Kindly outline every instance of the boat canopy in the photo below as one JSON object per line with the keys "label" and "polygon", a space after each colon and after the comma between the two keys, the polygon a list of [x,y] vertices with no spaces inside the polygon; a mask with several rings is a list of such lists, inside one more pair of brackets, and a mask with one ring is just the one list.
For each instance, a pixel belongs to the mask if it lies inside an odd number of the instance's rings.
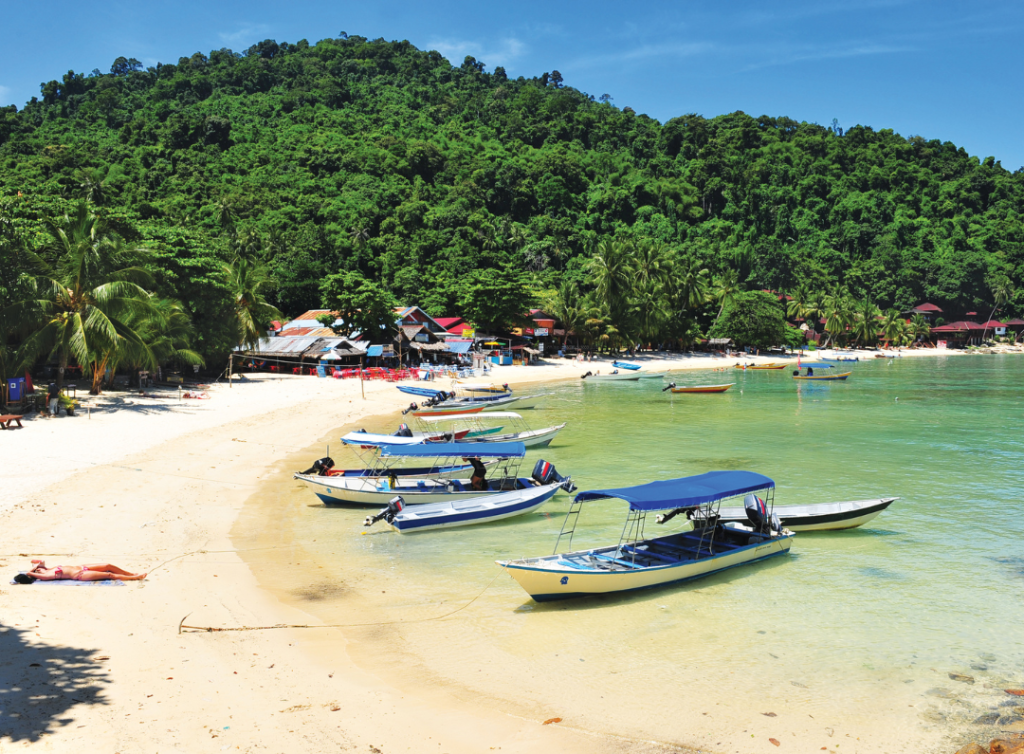
{"label": "boat canopy", "polygon": [[628,501],[631,510],[647,511],[682,508],[695,508],[703,504],[764,489],[774,488],[774,481],[763,475],[746,471],[713,471],[696,476],[652,482],[634,487],[587,491],[579,493],[575,498],[576,502],[613,497]]}
{"label": "boat canopy", "polygon": [[404,437],[400,436],[359,432],[351,432],[341,437],[341,441],[347,445],[396,445],[400,444],[407,445],[422,444],[424,441],[422,437]]}
{"label": "boat canopy", "polygon": [[510,442],[506,443],[430,443],[415,445],[382,445],[379,453],[382,458],[393,457],[432,457],[503,458],[521,458],[525,456],[525,445],[521,442]]}
{"label": "boat canopy", "polygon": [[520,414],[513,412],[487,412],[479,414],[472,414],[437,416],[429,416],[419,417],[422,421],[429,422],[437,422],[454,421],[466,419],[478,420],[489,419],[499,420],[506,419],[522,419]]}

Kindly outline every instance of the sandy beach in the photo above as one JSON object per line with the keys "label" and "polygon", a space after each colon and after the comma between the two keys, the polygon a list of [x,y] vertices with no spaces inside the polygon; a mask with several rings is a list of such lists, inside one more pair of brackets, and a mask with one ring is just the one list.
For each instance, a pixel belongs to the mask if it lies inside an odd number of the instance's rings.
{"label": "sandy beach", "polygon": [[[152,574],[146,581],[119,586],[71,587],[2,585],[4,614],[0,637],[6,693],[0,699],[0,748],[31,745],[37,751],[245,751],[628,752],[683,751],[700,740],[663,742],[608,736],[508,714],[498,708],[435,688],[386,681],[346,654],[347,641],[339,629],[283,629],[220,633],[179,633],[178,625],[189,615],[211,626],[316,625],[317,619],[264,589],[239,549],[231,536],[247,498],[294,471],[283,459],[316,442],[330,442],[332,429],[402,409],[410,400],[388,383],[360,382],[261,374],[206,389],[207,399],[179,399],[177,389],[147,389],[148,397],[121,393],[85,399],[75,418],[27,419],[24,429],[1,433],[0,524],[6,534],[0,560],[9,576],[26,568],[30,557],[44,557],[49,564],[106,562]],[[496,368],[488,380],[513,385],[577,378],[584,370],[610,369],[609,359],[584,364],[555,360],[535,366]],[[737,358],[641,356],[634,360],[652,369],[731,369]],[[309,585],[325,589],[344,574],[310,572]],[[907,351],[902,356],[936,356],[936,351]],[[354,601],[352,623],[361,619]]]}

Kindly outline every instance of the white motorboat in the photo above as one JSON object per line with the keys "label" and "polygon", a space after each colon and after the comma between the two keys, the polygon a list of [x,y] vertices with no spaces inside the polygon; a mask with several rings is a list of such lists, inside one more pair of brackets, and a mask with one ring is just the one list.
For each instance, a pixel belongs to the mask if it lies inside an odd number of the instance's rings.
{"label": "white motorboat", "polygon": [[[875,499],[806,505],[778,506],[774,509],[783,526],[794,532],[837,530],[856,528],[874,519],[893,502],[901,498],[895,497]],[[722,521],[741,521],[747,519],[743,508],[721,508],[720,513]]]}
{"label": "white motorboat", "polygon": [[580,377],[585,383],[620,381],[638,381],[640,378],[639,372],[621,371],[616,370],[605,374],[588,372]]}
{"label": "white motorboat", "polygon": [[[634,487],[583,492],[576,496],[563,524],[554,555],[498,562],[536,601],[645,589],[693,579],[789,552],[794,534],[782,527],[770,511],[774,482],[764,475],[743,471],[716,471],[692,477],[654,482]],[[582,503],[589,500],[615,498],[628,502],[627,521],[618,545],[558,554],[559,544],[563,535],[572,540]],[[660,523],[686,511],[694,528],[665,536],[649,537],[643,532],[648,513],[656,511],[670,511],[658,518]],[[721,500],[744,495],[750,525],[721,522],[717,515]],[[767,502],[750,493],[764,490]]]}
{"label": "white motorboat", "polygon": [[[514,412],[486,412],[486,413],[440,417],[421,417],[420,421],[425,425],[438,424],[448,427],[448,434],[453,435],[455,444],[463,444],[496,443],[501,442],[521,442],[528,448],[547,446],[566,425],[565,423],[535,430],[531,429],[519,414]],[[500,421],[509,426],[514,431],[491,434],[487,433],[489,421]],[[462,437],[457,437],[461,433],[467,433]]]}

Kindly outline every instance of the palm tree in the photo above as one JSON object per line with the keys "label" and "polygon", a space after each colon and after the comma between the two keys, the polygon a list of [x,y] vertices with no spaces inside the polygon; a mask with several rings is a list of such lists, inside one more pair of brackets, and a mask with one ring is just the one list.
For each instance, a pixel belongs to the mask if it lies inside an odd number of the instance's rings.
{"label": "palm tree", "polygon": [[236,216],[235,211],[235,203],[232,197],[225,195],[216,202],[214,210],[218,222],[225,231],[233,225]]}
{"label": "palm tree", "polygon": [[[190,319],[179,302],[172,299],[151,296],[152,309],[131,323],[158,364],[172,363],[194,365],[205,365],[203,357],[188,347],[194,332]],[[129,346],[119,349],[109,355],[109,364],[112,373],[122,366],[139,369],[147,365],[139,349]]]}
{"label": "palm tree", "polygon": [[633,263],[633,248],[631,244],[610,240],[606,240],[599,243],[588,267],[596,287],[596,294],[604,306],[612,323],[618,328],[625,325],[629,293],[631,292],[635,269]]}
{"label": "palm tree", "polygon": [[720,308],[718,314],[716,315],[715,322],[720,318],[726,306],[732,302],[736,294],[743,289],[738,280],[738,273],[733,269],[729,268],[724,272],[713,279],[711,287],[711,294],[712,298],[720,303]]}
{"label": "palm tree", "polygon": [[709,287],[709,271],[705,268],[701,267],[700,263],[690,257],[677,262],[675,273],[676,298],[682,310],[694,310],[707,303]]}
{"label": "palm tree", "polygon": [[825,348],[830,341],[837,340],[840,335],[845,333],[848,327],[854,321],[854,312],[852,303],[845,292],[825,295],[822,303],[825,311],[824,316],[826,321],[825,330],[829,333],[829,337],[826,341]]}
{"label": "palm tree", "polygon": [[930,327],[922,314],[918,313],[913,316],[907,328],[907,332],[915,341],[921,338],[926,337],[930,334]]}
{"label": "palm tree", "polygon": [[[1014,287],[1012,282],[1009,277],[1003,274],[993,276],[989,279],[988,283],[994,299],[994,305],[988,321],[991,321],[997,309],[1008,301],[1012,296],[1014,292]],[[987,333],[987,322],[986,327],[983,333],[982,340],[984,340]]]}
{"label": "palm tree", "polygon": [[267,302],[260,290],[271,282],[264,269],[244,257],[236,257],[234,264],[223,264],[223,273],[230,292],[237,321],[238,339],[249,350],[258,350],[260,338],[264,336],[272,319],[283,317],[281,312],[275,307]]}
{"label": "palm tree", "polygon": [[46,222],[49,251],[57,260],[53,267],[47,266],[43,274],[33,282],[31,296],[7,309],[13,324],[29,327],[31,332],[19,350],[20,367],[55,353],[59,367],[57,384],[60,389],[69,358],[73,356],[81,366],[94,370],[96,361],[104,352],[120,347],[138,348],[141,361],[149,365],[155,364],[151,353],[129,322],[150,309],[149,295],[142,286],[152,284],[152,277],[141,265],[146,251],[139,247],[127,246],[119,239],[107,233],[100,219],[90,212],[87,203],[80,202],[73,217],[66,215],[60,220]]}
{"label": "palm tree", "polygon": [[660,283],[667,278],[669,271],[669,256],[667,247],[663,243],[652,240],[645,240],[637,244],[634,253],[636,276],[637,281],[641,283],[655,282]]}
{"label": "palm tree", "polygon": [[587,305],[580,295],[576,283],[566,278],[562,283],[557,293],[548,301],[547,306],[556,319],[562,322],[565,332],[563,340],[563,349],[566,345],[570,331],[580,339],[584,324],[589,316]]}
{"label": "palm tree", "polygon": [[866,300],[856,304],[853,308],[853,318],[852,329],[856,344],[864,346],[874,344],[878,336],[880,310],[873,302]]}
{"label": "palm tree", "polygon": [[896,343],[901,340],[907,332],[907,325],[900,312],[896,308],[891,308],[885,312],[881,327],[884,338],[891,343]]}

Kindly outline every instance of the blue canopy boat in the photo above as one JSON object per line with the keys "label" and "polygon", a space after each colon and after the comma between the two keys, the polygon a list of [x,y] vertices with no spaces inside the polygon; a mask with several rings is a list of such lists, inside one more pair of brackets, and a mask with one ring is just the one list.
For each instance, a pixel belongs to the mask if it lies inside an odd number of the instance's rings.
{"label": "blue canopy boat", "polygon": [[[328,477],[295,475],[304,481],[325,505],[348,504],[386,506],[393,497],[400,495],[411,505],[473,498],[536,486],[530,478],[519,477],[520,466],[526,451],[522,442],[468,444],[456,443],[398,444],[382,445],[376,452],[372,475],[361,477]],[[474,468],[474,475],[482,471],[484,489],[475,488],[470,480],[455,478],[467,462]],[[420,477],[401,475],[396,471],[408,461],[434,470],[431,474]]]}
{"label": "blue canopy boat", "polygon": [[621,362],[615,361],[612,365],[613,367],[636,371],[642,368],[641,365],[625,362]]}
{"label": "blue canopy boat", "polygon": [[[497,562],[537,601],[646,589],[692,579],[789,552],[793,534],[782,527],[772,512],[774,482],[766,476],[746,471],[716,471],[696,476],[650,483],[634,487],[586,491],[575,496],[551,556]],[[568,536],[570,546],[583,502],[608,498],[616,498],[629,503],[627,519],[618,545],[558,554],[561,537]],[[643,530],[650,512],[669,511],[654,518],[658,524],[665,523],[684,512],[694,528],[660,537],[648,537]],[[749,524],[721,521],[719,514],[721,500],[743,496]],[[750,493],[764,490],[764,499]]]}

